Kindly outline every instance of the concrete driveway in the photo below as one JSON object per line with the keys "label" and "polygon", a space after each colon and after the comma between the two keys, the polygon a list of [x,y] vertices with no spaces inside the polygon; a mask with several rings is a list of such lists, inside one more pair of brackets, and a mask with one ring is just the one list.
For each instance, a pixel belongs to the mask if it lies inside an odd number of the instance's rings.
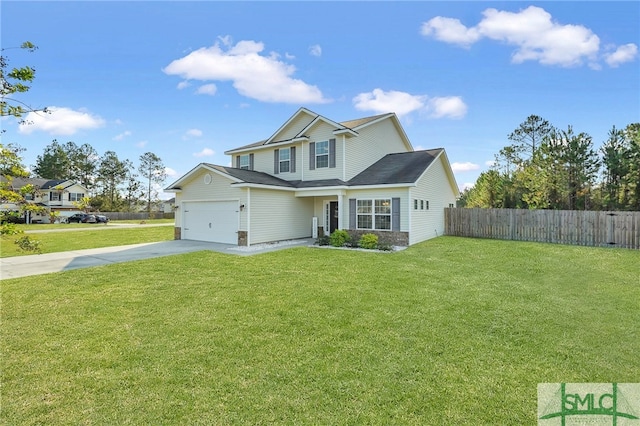
{"label": "concrete driveway", "polygon": [[239,247],[235,245],[184,240],[177,240],[93,249],[81,250],[35,255],[0,258],[0,279],[8,279],[103,265],[186,253],[206,250],[210,250],[228,254],[245,255],[252,255],[292,247],[313,245],[314,239],[302,239],[270,244],[261,244],[249,247]]}

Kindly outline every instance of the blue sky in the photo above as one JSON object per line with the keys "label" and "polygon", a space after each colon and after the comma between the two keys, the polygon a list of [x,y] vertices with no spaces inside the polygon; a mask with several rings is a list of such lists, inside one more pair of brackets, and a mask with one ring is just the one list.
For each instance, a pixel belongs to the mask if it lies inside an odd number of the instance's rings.
{"label": "blue sky", "polygon": [[31,90],[19,99],[34,107],[50,107],[52,114],[26,117],[34,124],[20,127],[14,119],[2,119],[2,144],[15,143],[27,149],[23,160],[28,167],[52,140],[91,144],[101,155],[109,149],[137,164],[139,156],[150,150],[162,158],[169,175],[167,185],[201,162],[230,165],[223,151],[267,138],[302,106],[338,122],[388,112],[397,113],[415,149],[446,148],[460,188],[475,181],[501,147],[510,144],[506,136],[531,114],[539,115],[561,129],[571,124],[575,131],[590,134],[598,148],[613,125],[619,128],[640,120],[640,2],[213,2],[141,1],[119,2],[1,1],[1,46],[8,49],[28,40],[40,47],[35,53],[5,50],[12,66],[31,65],[37,70]]}

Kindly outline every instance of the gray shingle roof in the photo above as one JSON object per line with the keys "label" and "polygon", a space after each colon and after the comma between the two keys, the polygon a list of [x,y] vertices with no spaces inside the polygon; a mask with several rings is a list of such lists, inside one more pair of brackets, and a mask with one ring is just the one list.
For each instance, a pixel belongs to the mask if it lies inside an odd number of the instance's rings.
{"label": "gray shingle roof", "polygon": [[306,188],[316,188],[342,186],[380,185],[414,183],[424,172],[443,149],[438,149],[390,154],[384,157],[347,182],[337,179],[328,179],[305,181],[288,181],[266,173],[211,164],[205,164],[209,167],[246,183],[301,189]]}
{"label": "gray shingle roof", "polygon": [[417,180],[443,149],[439,149],[389,154],[384,157],[363,171],[348,182],[349,186],[413,183]]}
{"label": "gray shingle roof", "polygon": [[229,175],[246,183],[288,187],[294,187],[290,182],[268,174],[261,172],[229,167],[222,166],[211,164],[206,164],[210,167],[221,172]]}
{"label": "gray shingle roof", "polygon": [[357,127],[370,122],[389,115],[389,113],[384,113],[386,114],[383,114],[367,117],[341,122],[339,124],[350,129],[353,129]]}
{"label": "gray shingle roof", "polygon": [[[74,183],[66,179],[52,180],[48,179],[38,178],[22,178],[16,177],[11,180],[11,187],[16,190],[24,186],[29,184],[33,185],[38,188],[43,189],[51,189],[66,182]],[[4,183],[8,180],[3,176],[0,180]]]}

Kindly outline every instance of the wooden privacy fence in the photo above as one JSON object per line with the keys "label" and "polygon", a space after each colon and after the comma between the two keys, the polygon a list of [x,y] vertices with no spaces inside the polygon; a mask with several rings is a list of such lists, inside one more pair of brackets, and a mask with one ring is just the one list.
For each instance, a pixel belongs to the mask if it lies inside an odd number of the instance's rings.
{"label": "wooden privacy fence", "polygon": [[161,219],[170,219],[174,218],[174,213],[152,212],[150,216],[148,212],[102,212],[98,213],[106,216],[111,220],[138,220]]}
{"label": "wooden privacy fence", "polygon": [[451,208],[445,208],[445,235],[485,238],[592,246],[600,246],[640,249],[640,212],[616,211],[537,210],[515,209]]}

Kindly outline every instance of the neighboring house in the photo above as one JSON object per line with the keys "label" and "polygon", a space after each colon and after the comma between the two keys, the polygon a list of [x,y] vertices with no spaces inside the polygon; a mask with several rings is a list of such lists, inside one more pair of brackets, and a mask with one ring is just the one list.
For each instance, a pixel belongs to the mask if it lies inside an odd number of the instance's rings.
{"label": "neighboring house", "polygon": [[[39,205],[47,209],[47,213],[40,215],[35,214],[26,220],[29,222],[36,222],[49,223],[49,212],[59,212],[61,217],[66,217],[78,212],[78,208],[72,203],[75,201],[80,201],[83,197],[88,196],[88,191],[85,187],[70,180],[54,180],[35,178],[13,178],[10,182],[11,189],[17,192],[23,187],[29,184],[33,185],[36,189],[35,193],[24,195],[27,202]],[[18,211],[19,207],[14,204],[3,204],[0,209],[7,211]],[[7,181],[3,176],[2,181]]]}
{"label": "neighboring house", "polygon": [[172,198],[167,200],[162,200],[161,205],[160,211],[165,214],[172,213],[174,212],[175,204],[175,197]]}
{"label": "neighboring house", "polygon": [[396,115],[391,113],[338,123],[302,107],[268,139],[224,152],[232,157],[232,167],[201,163],[168,187],[166,191],[176,193],[175,238],[246,245],[329,234],[337,229],[344,229],[355,235],[374,233],[386,244],[409,245],[444,234],[444,208],[454,206],[459,192],[444,148],[414,151]]}

